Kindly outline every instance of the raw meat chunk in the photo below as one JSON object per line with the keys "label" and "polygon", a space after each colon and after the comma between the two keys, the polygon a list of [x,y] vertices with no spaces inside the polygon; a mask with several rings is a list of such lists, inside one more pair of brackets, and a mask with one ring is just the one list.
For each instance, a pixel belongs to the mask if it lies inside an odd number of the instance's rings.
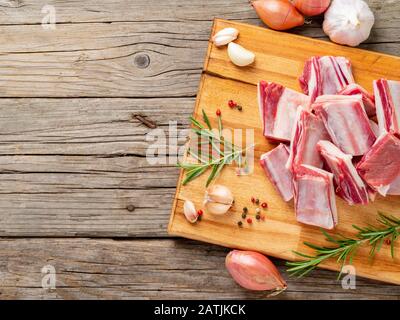
{"label": "raw meat chunk", "polygon": [[370,150],[363,157],[356,167],[360,175],[367,184],[383,196],[390,195],[400,195],[400,140],[394,135],[390,133],[383,133],[377,140]]}
{"label": "raw meat chunk", "polygon": [[345,153],[355,156],[364,155],[370,148],[376,140],[376,136],[373,131],[369,120],[364,108],[360,95],[344,100],[339,99],[335,101],[333,100],[326,102],[313,104],[312,108],[316,114],[321,117],[330,136],[333,143]]}
{"label": "raw meat chunk", "polygon": [[352,156],[344,153],[329,141],[320,141],[317,146],[318,150],[324,159],[326,164],[334,175],[334,180],[337,187],[336,189],[336,193],[351,205],[358,204],[368,204],[369,200],[368,189],[359,175],[352,162]]}
{"label": "raw meat chunk", "polygon": [[268,152],[262,155],[261,154],[260,163],[266,174],[269,179],[276,189],[281,195],[284,201],[289,201],[293,198],[292,183],[292,176],[291,172],[287,169],[285,165],[288,159],[289,155],[289,150],[287,146],[281,143],[279,146]]}
{"label": "raw meat chunk", "polygon": [[361,94],[363,103],[364,104],[365,110],[368,116],[372,117],[376,114],[375,101],[374,96],[372,95],[362,87],[356,83],[352,83],[347,86],[342,90],[337,93],[340,95],[346,95],[348,96],[357,95]]}
{"label": "raw meat chunk", "polygon": [[310,96],[311,102],[315,101],[316,97],[326,94],[336,94],[350,84],[355,82],[351,69],[351,63],[345,57],[323,56],[321,57],[315,56],[306,61],[302,76],[299,79],[300,85],[304,93]]}
{"label": "raw meat chunk", "polygon": [[290,155],[286,167],[293,172],[295,168],[303,164],[311,165],[317,167],[322,168],[323,164],[323,161],[317,149],[317,143],[321,140],[330,140],[329,135],[321,119],[310,112],[301,108],[299,108],[296,119],[296,123],[293,129],[290,148]]}
{"label": "raw meat chunk", "polygon": [[389,80],[382,79],[374,81],[374,89],[376,104],[376,110],[380,132],[381,134],[385,132],[392,132],[400,134],[400,81],[395,81]]}
{"label": "raw meat chunk", "polygon": [[275,83],[268,83],[262,80],[258,85],[258,101],[260,114],[263,125],[263,130],[264,136],[273,141],[289,142],[297,110],[299,106],[303,106],[304,108],[308,108],[310,103],[309,97],[303,94],[287,88]]}
{"label": "raw meat chunk", "polygon": [[337,217],[336,201],[333,183],[333,174],[321,169],[312,166],[302,165],[295,170],[294,177],[294,189],[295,209],[297,221],[306,224],[316,226],[327,229],[332,229],[336,226],[338,218]]}

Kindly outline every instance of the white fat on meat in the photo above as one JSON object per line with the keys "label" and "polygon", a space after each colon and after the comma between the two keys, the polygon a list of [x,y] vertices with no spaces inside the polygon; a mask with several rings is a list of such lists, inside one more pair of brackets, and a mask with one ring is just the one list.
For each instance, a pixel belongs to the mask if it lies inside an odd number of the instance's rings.
{"label": "white fat on meat", "polygon": [[326,56],[319,57],[315,56],[306,61],[302,76],[299,79],[300,85],[304,93],[310,96],[312,103],[319,95],[330,94],[336,94],[350,84],[355,82],[354,79],[351,68],[351,64],[349,60],[344,57]]}
{"label": "white fat on meat", "polygon": [[260,115],[263,126],[263,133],[265,137],[272,141],[290,142],[292,128],[294,124],[297,110],[300,107],[308,108],[310,104],[310,100],[308,96],[290,89],[283,87],[282,85],[270,82],[261,81],[258,85],[258,102]]}
{"label": "white fat on meat", "polygon": [[290,154],[286,166],[290,170],[294,172],[295,168],[303,164],[310,165],[320,168],[323,166],[323,161],[317,149],[317,143],[321,140],[331,140],[322,120],[318,117],[310,112],[302,108],[299,108],[297,114],[295,124],[293,128],[290,147]]}
{"label": "white fat on meat", "polygon": [[336,226],[338,221],[334,188],[333,181],[333,174],[321,169],[307,165],[302,165],[297,168],[293,175],[294,179],[293,181],[294,189],[295,208],[296,218],[298,222],[319,227],[326,229],[332,229]]}
{"label": "white fat on meat", "polygon": [[375,98],[376,107],[376,111],[380,132],[381,134],[385,132],[392,132],[400,134],[400,81],[396,81],[383,79],[380,79],[373,82]]}
{"label": "white fat on meat", "polygon": [[369,200],[369,193],[368,188],[359,175],[352,162],[352,156],[344,153],[332,143],[329,141],[320,141],[318,144],[318,150],[324,159],[327,166],[334,175],[334,180],[337,187],[335,192],[346,201],[349,205],[360,204],[368,204]]}
{"label": "white fat on meat", "polygon": [[289,150],[287,146],[281,143],[279,146],[268,152],[261,155],[260,160],[260,164],[264,170],[266,175],[275,188],[280,194],[285,202],[289,201],[293,198],[292,183],[292,175],[290,171],[286,168],[285,163],[287,162],[289,155]]}
{"label": "white fat on meat", "polygon": [[360,156],[365,154],[370,148],[376,140],[376,136],[373,130],[372,130],[370,121],[366,113],[363,105],[361,95],[356,96],[350,96],[346,99],[333,99],[313,104],[312,108],[315,112],[323,121],[333,143],[345,153],[355,156]]}

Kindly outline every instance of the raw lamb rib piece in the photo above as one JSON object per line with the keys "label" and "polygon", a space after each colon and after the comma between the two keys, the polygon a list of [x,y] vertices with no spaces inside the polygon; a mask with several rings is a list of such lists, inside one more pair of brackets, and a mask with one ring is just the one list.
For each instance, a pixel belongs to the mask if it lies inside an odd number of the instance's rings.
{"label": "raw lamb rib piece", "polygon": [[275,83],[268,83],[262,80],[258,85],[258,101],[260,114],[263,125],[263,132],[264,136],[273,141],[289,142],[297,110],[299,106],[303,106],[304,108],[308,108],[310,103],[309,97],[303,94],[287,88]]}
{"label": "raw lamb rib piece", "polygon": [[333,143],[345,153],[355,156],[360,156],[365,154],[370,148],[376,140],[376,136],[371,128],[370,122],[364,108],[360,94],[357,96],[352,96],[345,100],[339,99],[321,103],[315,103],[312,107],[316,114],[321,117],[330,136]]}
{"label": "raw lamb rib piece", "polygon": [[336,226],[338,218],[337,217],[336,201],[333,183],[333,174],[321,169],[312,166],[302,165],[295,170],[294,177],[294,189],[295,209],[297,221],[303,223],[327,229],[332,229]]}
{"label": "raw lamb rib piece", "polygon": [[281,195],[284,201],[289,201],[293,198],[292,183],[292,174],[285,166],[289,156],[289,150],[287,146],[281,143],[279,146],[268,152],[262,155],[261,154],[260,163],[266,174],[269,179],[276,189]]}
{"label": "raw lamb rib piece", "polygon": [[318,150],[324,159],[327,166],[334,175],[334,180],[337,187],[336,189],[336,193],[351,205],[358,204],[368,204],[369,198],[368,188],[363,182],[352,162],[352,156],[344,153],[329,141],[320,141],[317,145]]}
{"label": "raw lamb rib piece", "polygon": [[392,132],[400,134],[400,81],[395,81],[389,80],[382,79],[374,81],[374,89],[376,104],[376,110],[380,132],[381,134],[385,132]]}
{"label": "raw lamb rib piece", "polygon": [[297,167],[303,164],[311,165],[320,168],[323,166],[323,161],[317,149],[317,143],[321,140],[330,140],[329,135],[325,128],[323,121],[319,117],[300,107],[297,113],[295,125],[293,129],[290,148],[290,155],[286,165],[287,168],[293,172]]}
{"label": "raw lamb rib piece", "polygon": [[390,133],[383,133],[377,140],[368,153],[366,153],[356,167],[360,175],[369,186],[384,196],[389,195],[400,195],[400,140],[394,135]]}
{"label": "raw lamb rib piece", "polygon": [[306,61],[302,76],[299,79],[300,85],[304,93],[310,96],[311,102],[315,101],[316,97],[326,94],[336,94],[350,84],[355,82],[352,73],[350,61],[343,57],[325,56],[320,57],[316,56]]}
{"label": "raw lamb rib piece", "polygon": [[342,90],[337,93],[340,95],[346,95],[348,96],[357,95],[361,94],[363,103],[366,111],[367,115],[371,117],[375,115],[376,113],[375,103],[375,99],[373,95],[372,95],[362,87],[356,83],[352,83],[347,86]]}

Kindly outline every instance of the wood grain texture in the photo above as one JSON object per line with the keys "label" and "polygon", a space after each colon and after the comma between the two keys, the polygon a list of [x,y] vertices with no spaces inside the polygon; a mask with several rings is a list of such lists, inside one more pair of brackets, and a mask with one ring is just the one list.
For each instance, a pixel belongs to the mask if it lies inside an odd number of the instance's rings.
{"label": "wood grain texture", "polygon": [[[0,96],[5,97],[159,97],[194,96],[196,92],[212,20],[215,16],[259,24],[260,22],[246,0],[236,0],[228,3],[220,0],[208,0],[197,4],[182,0],[174,1],[172,5],[167,0],[142,3],[138,1],[89,1],[81,6],[69,1],[27,1],[5,1],[2,8],[5,14],[0,16],[0,33],[4,36],[0,40]],[[396,54],[396,47],[391,44],[399,42],[399,18],[395,14],[400,8],[398,1],[383,6],[381,1],[371,0],[371,6],[376,10],[377,22],[371,38],[362,46]],[[44,5],[53,5],[56,10],[56,20],[59,24],[55,30],[44,30],[40,24],[44,15],[41,10]],[[298,28],[293,32],[320,38],[326,38],[321,29],[321,18],[314,18],[315,22],[303,28]],[[145,68],[138,67],[135,63],[135,58],[145,55],[149,58],[149,65]]]}
{"label": "wood grain texture", "polygon": [[[132,0],[77,1],[59,0],[0,0],[0,51],[0,128],[1,190],[0,215],[1,219],[0,236],[97,236],[165,237],[167,220],[178,172],[175,168],[149,167],[142,162],[146,146],[145,135],[150,131],[137,121],[130,122],[130,113],[142,111],[165,129],[169,120],[178,119],[178,128],[187,128],[187,117],[192,111],[213,18],[218,17],[259,25],[263,25],[245,0],[204,0],[200,2],[181,0],[142,1]],[[141,250],[149,241],[76,240],[49,239],[6,240],[0,248],[1,275],[7,274],[7,285],[0,285],[1,298],[210,298],[262,298],[244,291],[233,284],[222,268],[226,249],[187,241],[173,242],[162,240],[158,246],[149,245],[150,250]],[[318,269],[311,278],[290,281],[290,289],[283,297],[288,299],[349,298],[361,299],[398,298],[397,287],[360,279],[356,290],[343,290],[337,285],[331,272]],[[400,48],[399,1],[367,0],[376,14],[376,23],[370,38],[360,47],[398,55]],[[73,280],[55,292],[44,292],[40,285],[40,269],[49,260],[68,267],[61,277]],[[316,17],[309,24],[290,32],[316,38],[327,39],[321,29],[322,18]],[[41,12],[44,5],[55,5],[57,26],[55,31],[45,31],[39,26],[45,14]],[[144,97],[145,99],[20,99],[20,97],[125,97]],[[151,263],[138,271],[140,264],[135,258],[137,252]],[[202,270],[189,271],[190,277],[185,276],[195,258]],[[137,62],[147,55],[151,61],[147,68]],[[157,265],[168,265],[160,274],[150,269]],[[139,207],[131,213],[126,207],[133,204]],[[146,275],[150,276],[137,287],[135,283]],[[153,193],[147,203],[142,199]],[[118,269],[125,261],[128,266]],[[3,99],[8,96],[18,99]]]}
{"label": "wood grain texture", "polygon": [[[173,156],[170,163],[150,164],[146,158],[147,147],[155,142],[145,137],[152,131],[132,115],[139,114],[155,122],[158,130],[165,132],[166,139],[179,136],[179,146],[186,141],[186,129],[194,100],[190,98],[172,99],[0,99],[0,236],[7,236],[130,236],[137,237],[166,235],[166,226],[178,175],[178,170],[173,162],[178,148],[165,148],[165,154]],[[178,132],[169,133],[169,121],[176,122]],[[127,210],[129,205],[136,206],[134,213]]]}
{"label": "wood grain texture", "polygon": [[[43,239],[0,240],[0,299],[161,299],[265,299],[265,293],[253,293],[242,289],[234,283],[224,267],[224,260],[228,250],[221,247],[207,245],[185,240],[139,240],[123,241],[80,239],[52,239],[51,241]],[[386,299],[399,299],[400,287],[380,283],[357,278],[356,290],[344,290],[331,272],[320,270],[311,277],[295,281],[289,279],[288,290],[275,299]],[[56,289],[43,289],[41,283],[43,275],[40,270],[46,265],[53,265],[56,271]],[[285,276],[283,262],[275,260],[280,270]]]}
{"label": "wood grain texture", "polygon": [[[225,107],[222,113],[224,128],[239,129],[254,129],[255,158],[254,172],[247,176],[237,177],[234,168],[223,170],[216,183],[228,186],[235,194],[235,206],[228,216],[219,217],[207,214],[198,225],[190,225],[183,216],[183,202],[189,198],[198,207],[202,207],[207,173],[185,186],[181,186],[182,176],[179,181],[176,198],[169,228],[171,234],[231,247],[259,251],[272,256],[290,260],[298,259],[293,250],[309,253],[314,251],[305,248],[303,242],[311,242],[317,245],[328,245],[318,228],[303,225],[296,222],[292,203],[285,203],[265,176],[257,161],[261,154],[272,149],[275,145],[267,143],[263,135],[257,102],[257,93],[256,84],[261,79],[278,83],[294,89],[298,89],[298,78],[303,68],[305,60],[314,55],[344,55],[351,61],[356,82],[370,90],[374,79],[384,78],[400,80],[400,58],[336,45],[303,37],[279,33],[247,25],[220,20],[216,20],[213,30],[213,34],[226,27],[236,27],[241,34],[237,42],[256,54],[256,61],[252,66],[241,68],[234,66],[229,60],[226,50],[210,45],[193,117],[201,121],[203,109],[217,128],[215,106],[225,106],[230,98],[246,107],[242,113]],[[375,224],[378,211],[398,216],[400,207],[400,197],[381,197],[367,206],[350,206],[337,197],[339,223],[333,234],[354,235],[353,224],[360,226]],[[360,250],[354,263],[357,268],[358,274],[370,278],[400,284],[399,257],[391,258],[389,245],[381,250],[372,264],[368,263],[368,250]],[[237,227],[237,221],[241,220],[242,208],[250,205],[249,199],[253,196],[265,200],[269,203],[267,222],[256,222],[243,228]],[[339,269],[337,263],[330,261],[320,266],[330,269]],[[394,248],[398,252],[398,244]]]}

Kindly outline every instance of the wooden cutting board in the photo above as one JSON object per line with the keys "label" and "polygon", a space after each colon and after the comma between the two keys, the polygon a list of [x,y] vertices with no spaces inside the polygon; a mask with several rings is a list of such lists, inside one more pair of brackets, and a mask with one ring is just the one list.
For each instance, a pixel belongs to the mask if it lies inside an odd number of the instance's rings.
{"label": "wooden cutting board", "polygon": [[[208,49],[194,113],[195,118],[201,120],[201,110],[204,109],[210,117],[213,127],[217,127],[216,109],[220,107],[225,128],[255,129],[255,163],[254,174],[247,176],[236,176],[234,167],[225,167],[215,183],[227,185],[235,195],[235,205],[227,215],[220,217],[205,213],[201,222],[194,224],[187,222],[183,214],[183,204],[186,199],[193,201],[197,208],[202,208],[206,180],[209,172],[182,187],[183,174],[180,175],[168,230],[170,234],[212,243],[228,247],[258,251],[267,255],[288,260],[298,260],[293,250],[308,253],[313,253],[302,243],[306,241],[321,245],[329,245],[318,228],[297,223],[294,214],[293,202],[285,203],[280,197],[266,177],[258,163],[259,155],[275,147],[266,141],[262,134],[261,122],[259,118],[256,85],[259,80],[273,81],[293,89],[300,91],[298,79],[307,58],[316,55],[330,55],[345,56],[351,60],[356,81],[368,90],[372,91],[372,80],[380,78],[400,80],[400,58],[383,54],[336,45],[331,43],[239,23],[216,19],[212,29],[212,35],[226,27],[236,27],[240,32],[237,43],[256,53],[256,61],[252,66],[243,68],[236,67],[229,60],[226,47],[218,48],[210,43]],[[380,211],[400,217],[400,197],[378,197],[375,202],[367,206],[350,206],[337,197],[339,224],[333,233],[354,236],[353,224],[364,226],[368,224],[376,225],[377,212]],[[354,261],[357,275],[400,285],[400,246],[398,242],[395,247],[395,259],[391,259],[389,245],[384,245],[373,261],[368,261],[368,248],[360,249]],[[254,218],[255,206],[249,201],[252,195],[268,202],[269,208],[265,210],[266,220],[257,222]],[[237,222],[241,220],[241,213],[244,206],[248,207],[253,220],[251,225],[245,222],[242,228],[237,227]],[[243,111],[232,110],[226,105],[230,98],[243,106]],[[338,270],[338,265],[333,261],[320,265],[323,269]]]}

